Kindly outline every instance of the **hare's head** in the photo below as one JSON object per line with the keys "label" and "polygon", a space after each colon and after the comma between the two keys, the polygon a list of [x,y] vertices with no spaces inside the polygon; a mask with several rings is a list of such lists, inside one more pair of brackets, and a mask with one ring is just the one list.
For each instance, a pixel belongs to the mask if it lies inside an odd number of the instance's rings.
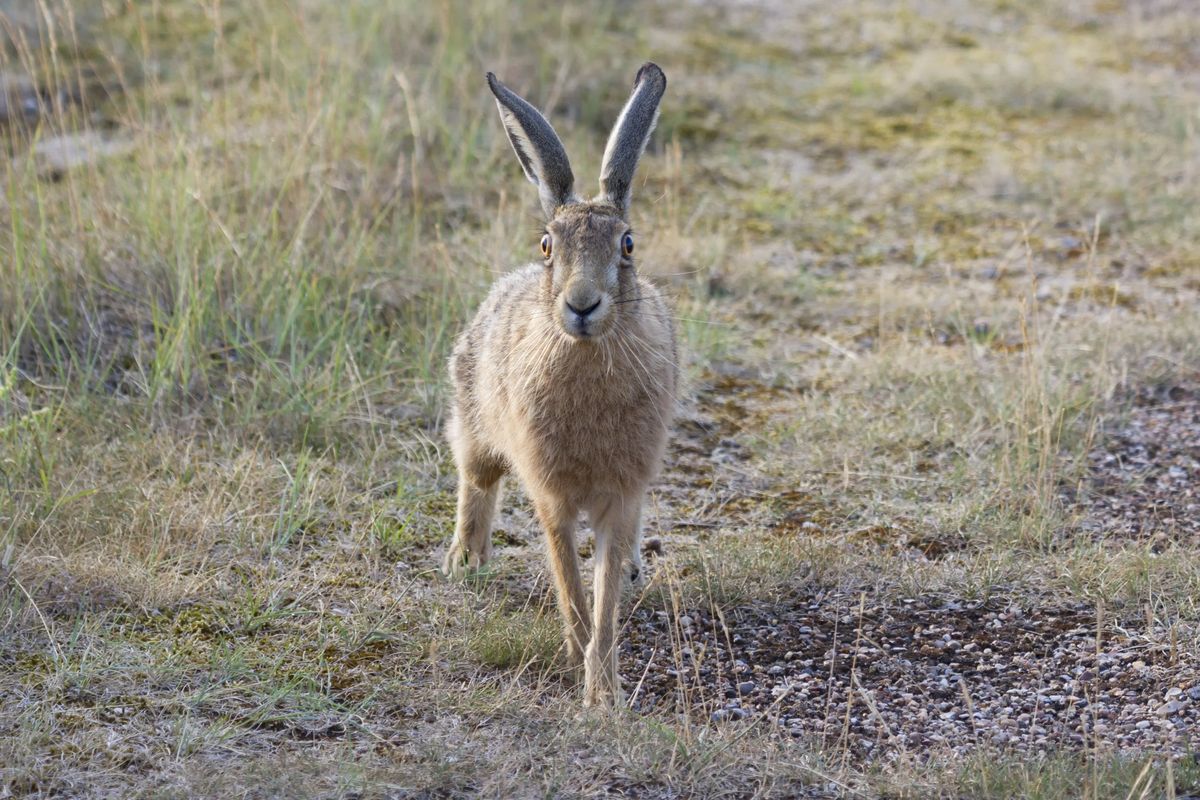
{"label": "hare's head", "polygon": [[487,77],[513,148],[528,179],[536,186],[547,221],[539,245],[547,270],[547,297],[552,313],[566,333],[577,340],[599,339],[613,327],[617,305],[633,298],[638,285],[633,261],[634,239],[628,220],[633,174],[657,119],[659,103],[667,85],[665,75],[657,65],[648,62],[637,73],[634,88],[610,135],[602,161],[599,196],[587,201],[574,194],[574,178],[563,145],[550,124],[535,108],[488,73]]}

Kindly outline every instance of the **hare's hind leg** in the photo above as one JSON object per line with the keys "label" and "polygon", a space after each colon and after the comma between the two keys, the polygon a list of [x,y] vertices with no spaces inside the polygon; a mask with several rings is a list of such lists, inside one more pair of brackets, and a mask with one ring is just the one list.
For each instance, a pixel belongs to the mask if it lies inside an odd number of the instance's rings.
{"label": "hare's hind leg", "polygon": [[559,608],[564,620],[568,665],[576,669],[583,665],[584,651],[590,637],[587,600],[580,572],[576,541],[577,507],[560,499],[546,495],[535,494],[532,499],[538,517],[546,534],[550,560],[555,581]]}
{"label": "hare's hind leg", "polygon": [[443,562],[443,572],[450,577],[460,578],[483,567],[491,558],[491,534],[493,518],[496,510],[504,467],[503,463],[493,458],[467,453],[456,453],[459,457],[459,475],[457,511],[455,536]]}
{"label": "hare's hind leg", "polygon": [[589,512],[596,539],[592,638],[587,647],[585,662],[585,706],[612,706],[621,700],[616,654],[617,614],[625,559],[632,556],[640,536],[641,494],[608,498],[599,502]]}

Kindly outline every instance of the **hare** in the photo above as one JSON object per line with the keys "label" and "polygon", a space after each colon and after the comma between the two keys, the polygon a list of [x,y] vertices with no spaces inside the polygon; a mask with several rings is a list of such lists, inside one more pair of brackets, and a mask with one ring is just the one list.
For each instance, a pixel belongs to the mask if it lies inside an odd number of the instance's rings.
{"label": "hare", "polygon": [[[662,295],[636,272],[629,212],[633,174],[656,122],[667,79],[659,66],[648,62],[637,72],[634,88],[609,137],[603,157],[599,195],[588,201],[575,194],[571,167],[561,141],[543,115],[488,72],[487,79],[512,146],[528,180],[535,185],[547,220],[539,241],[542,260],[510,273],[496,283],[468,328],[457,339],[449,365],[454,390],[448,433],[459,475],[456,532],[443,564],[443,572],[455,578],[486,565],[491,555],[491,529],[502,477],[513,472],[525,487],[546,536],[571,666],[583,666],[585,706],[610,706],[621,698],[616,665],[616,614],[624,562],[628,558],[635,581],[640,571],[641,512],[646,488],[660,470],[675,402],[678,357],[672,318]],[[575,531],[580,512],[585,512],[596,535],[594,597],[590,618],[578,561]]]}

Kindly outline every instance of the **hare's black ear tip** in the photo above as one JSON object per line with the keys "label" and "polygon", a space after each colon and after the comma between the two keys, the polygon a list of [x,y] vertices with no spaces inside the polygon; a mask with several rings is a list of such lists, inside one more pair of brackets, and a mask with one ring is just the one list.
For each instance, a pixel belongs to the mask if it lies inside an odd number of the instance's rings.
{"label": "hare's black ear tip", "polygon": [[490,89],[495,93],[500,83],[493,72],[488,71],[485,76],[486,81]]}
{"label": "hare's black ear tip", "polygon": [[635,85],[639,84],[644,78],[650,79],[659,83],[665,88],[667,80],[664,72],[656,63],[648,61],[641,66],[635,77]]}

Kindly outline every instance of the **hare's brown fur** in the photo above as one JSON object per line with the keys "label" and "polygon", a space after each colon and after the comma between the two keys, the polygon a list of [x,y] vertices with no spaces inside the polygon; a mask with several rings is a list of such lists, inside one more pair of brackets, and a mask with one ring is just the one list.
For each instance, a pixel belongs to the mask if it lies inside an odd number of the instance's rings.
{"label": "hare's brown fur", "polygon": [[[456,534],[443,566],[447,574],[458,575],[485,565],[491,556],[491,529],[502,477],[514,473],[527,490],[546,535],[571,662],[584,665],[586,705],[610,704],[620,695],[615,658],[616,610],[626,558],[640,572],[641,509],[647,487],[660,468],[675,400],[678,360],[671,315],[659,291],[637,274],[632,257],[632,235],[626,220],[633,171],[652,129],[666,81],[659,67],[649,63],[639,71],[634,91],[610,137],[602,168],[601,195],[592,202],[575,197],[569,161],[548,121],[489,74],[489,81],[514,149],[547,212],[545,263],[523,267],[497,282],[470,325],[458,338],[449,367],[455,389],[448,433],[460,475]],[[590,614],[579,569],[575,536],[580,511],[586,513],[596,536],[594,599]]]}

